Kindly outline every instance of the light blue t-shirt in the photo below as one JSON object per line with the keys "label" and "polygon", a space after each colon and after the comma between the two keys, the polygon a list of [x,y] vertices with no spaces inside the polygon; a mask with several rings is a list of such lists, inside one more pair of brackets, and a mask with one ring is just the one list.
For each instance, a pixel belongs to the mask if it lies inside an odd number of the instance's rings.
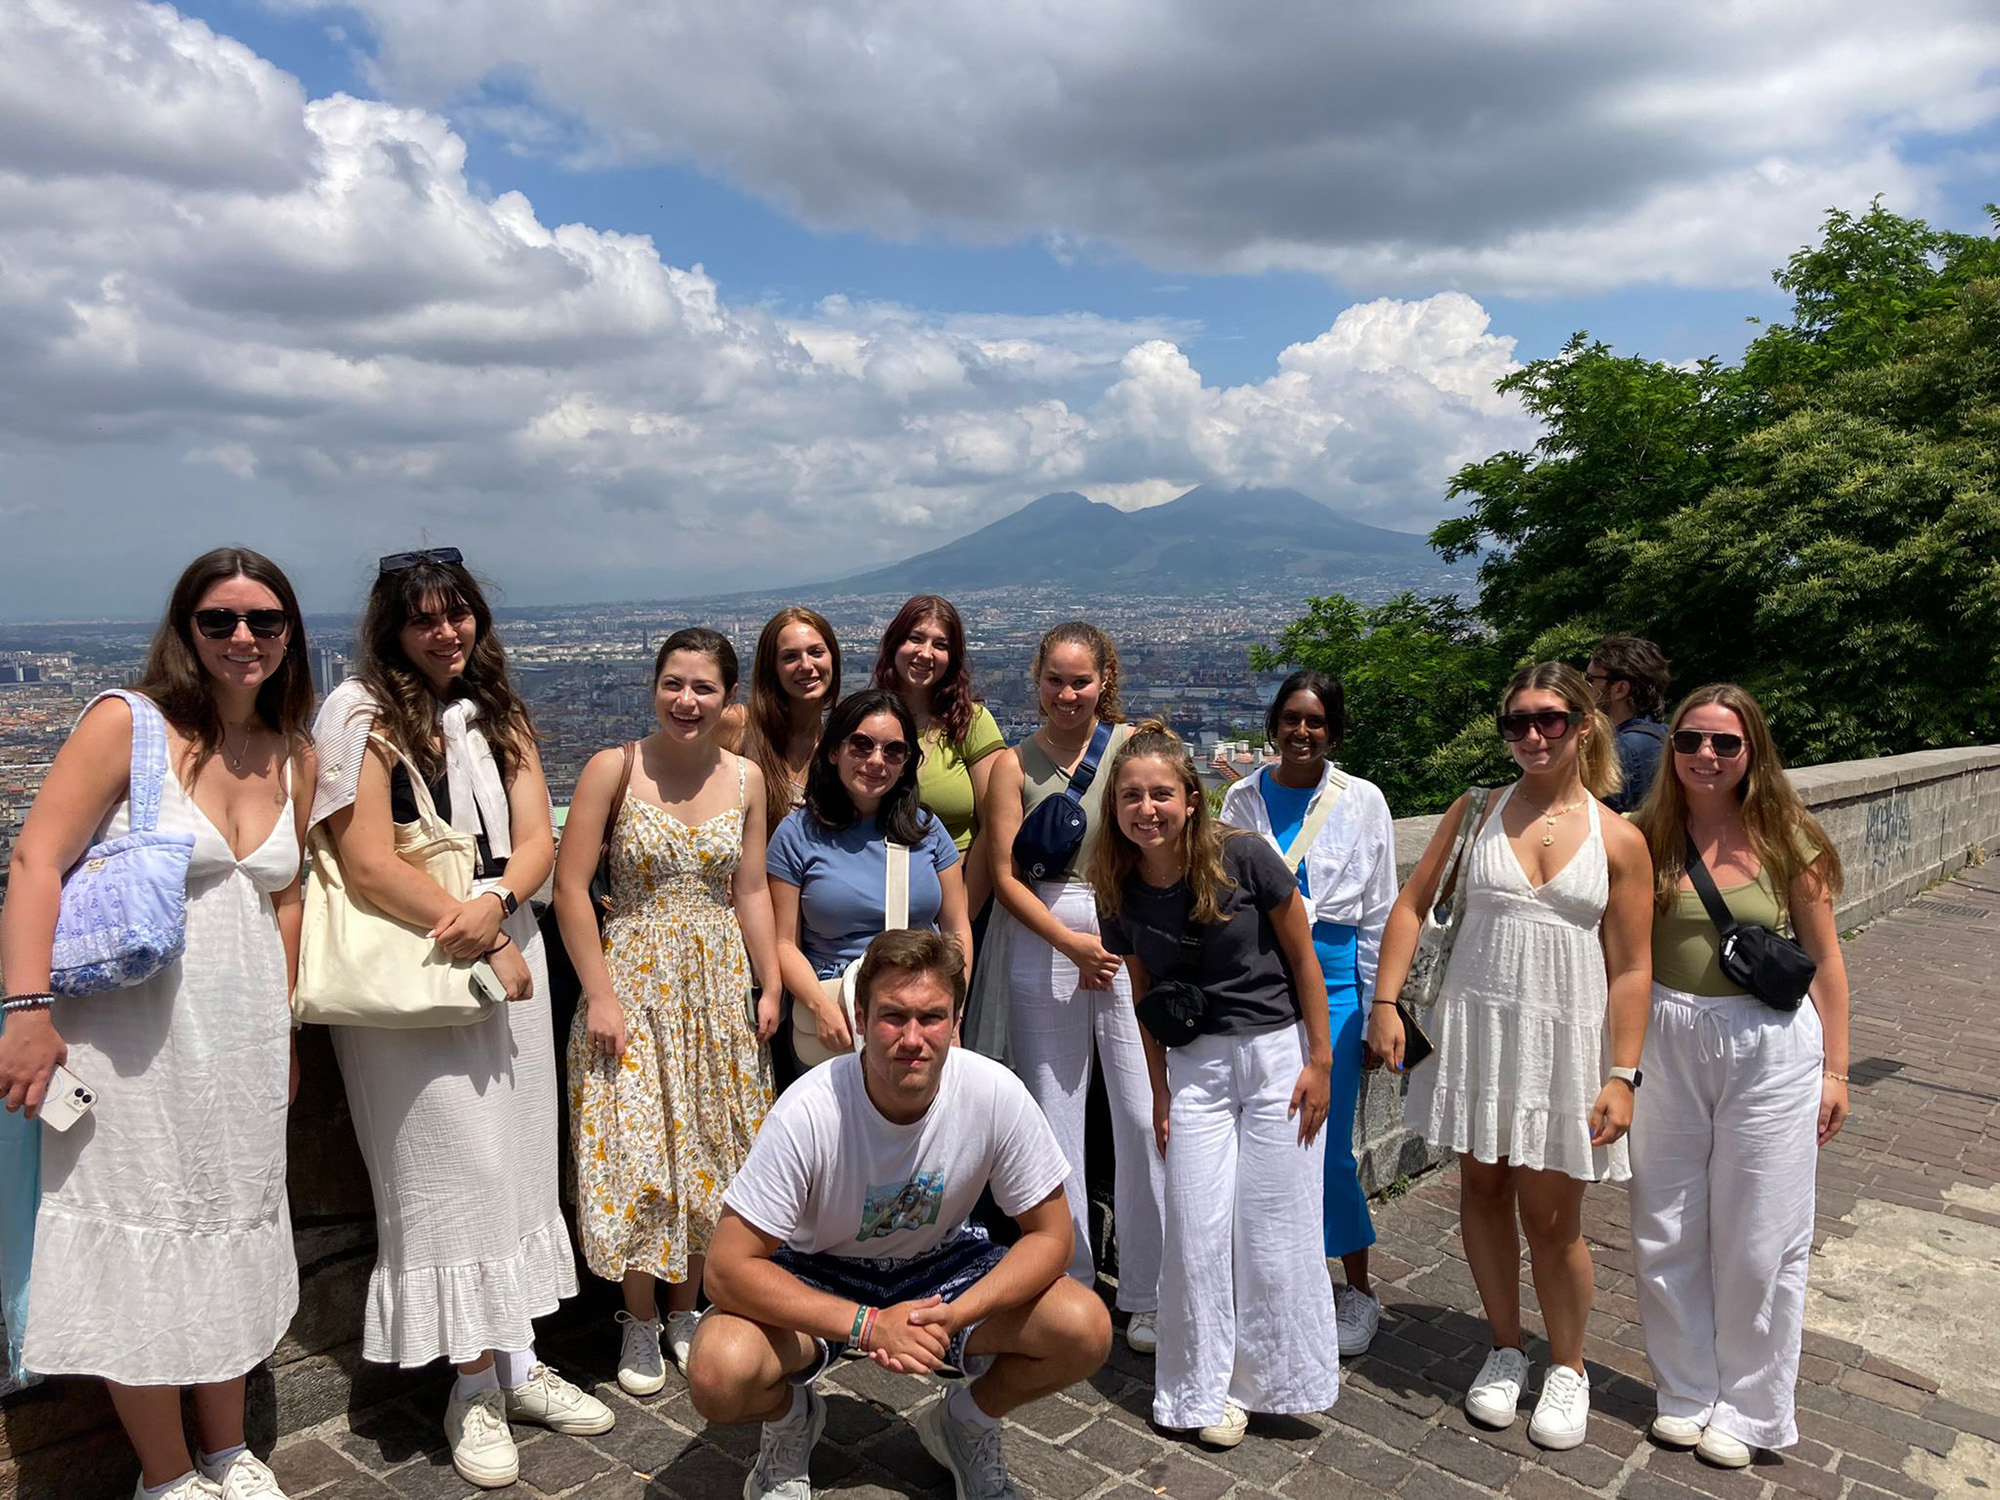
{"label": "light blue t-shirt", "polygon": [[[870,941],[884,930],[887,843],[873,816],[842,829],[830,829],[802,807],[786,815],[769,841],[766,864],[768,876],[800,889],[801,949],[819,977],[831,976],[862,955]],[[909,925],[913,928],[934,928],[943,898],[939,873],[959,862],[960,855],[940,820],[923,810],[924,838],[912,848],[909,865]]]}

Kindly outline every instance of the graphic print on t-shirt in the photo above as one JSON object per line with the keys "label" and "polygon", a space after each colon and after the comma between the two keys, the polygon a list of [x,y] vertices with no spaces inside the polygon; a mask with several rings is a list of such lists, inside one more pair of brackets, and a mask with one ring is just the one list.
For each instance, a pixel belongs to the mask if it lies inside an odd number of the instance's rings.
{"label": "graphic print on t-shirt", "polygon": [[858,1240],[865,1241],[905,1230],[921,1229],[938,1221],[945,1190],[945,1173],[941,1170],[920,1172],[903,1183],[871,1186],[867,1189]]}

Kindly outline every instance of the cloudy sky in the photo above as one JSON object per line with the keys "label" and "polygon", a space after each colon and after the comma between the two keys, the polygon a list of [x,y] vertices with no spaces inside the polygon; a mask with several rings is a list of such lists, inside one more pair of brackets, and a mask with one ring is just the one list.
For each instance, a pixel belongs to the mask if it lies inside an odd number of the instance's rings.
{"label": "cloudy sky", "polygon": [[0,617],[150,616],[181,563],[207,545],[242,540],[279,558],[313,609],[351,607],[381,551],[453,542],[516,603],[642,597],[807,581],[929,548],[1055,488],[1135,507],[1199,483],[1292,485],[1366,521],[1421,531],[1445,513],[1444,481],[1458,464],[1533,437],[1492,381],[1583,327],[1625,350],[1675,360],[1740,351],[1750,316],[1782,313],[1768,276],[1833,207],[1888,206],[1970,231],[2000,176],[2000,12],[1987,0],[1820,0],[1737,5],[1421,0],[1390,6],[1152,0],[996,5],[987,0],[561,0],[214,0],[177,9],[117,0],[10,0],[0,7]]}

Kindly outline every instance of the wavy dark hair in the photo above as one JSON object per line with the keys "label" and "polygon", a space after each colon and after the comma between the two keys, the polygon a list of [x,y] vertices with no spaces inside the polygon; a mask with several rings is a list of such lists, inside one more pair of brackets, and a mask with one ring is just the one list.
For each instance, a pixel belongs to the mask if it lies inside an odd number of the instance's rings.
{"label": "wavy dark hair", "polygon": [[930,715],[947,744],[960,745],[970,728],[976,708],[982,700],[974,686],[961,617],[955,607],[940,595],[924,594],[909,598],[884,630],[871,676],[872,688],[901,692],[895,672],[895,653],[921,623],[935,623],[947,639],[948,668],[931,692]]}
{"label": "wavy dark hair", "polygon": [[294,750],[307,734],[314,703],[304,626],[294,590],[282,570],[266,556],[247,548],[227,546],[210,550],[187,565],[174,586],[134,689],[156,703],[164,717],[191,741],[195,752],[186,778],[190,783],[222,745],[223,727],[208,678],[194,646],[192,617],[203,596],[215,585],[240,577],[269,588],[288,618],[290,628],[280,668],[258,689],[254,709],[261,724],[285,737]]}
{"label": "wavy dark hair", "polygon": [[772,616],[762,629],[754,652],[744,748],[764,774],[767,806],[767,829],[773,830],[796,803],[796,795],[782,751],[790,732],[790,704],[778,677],[779,636],[792,625],[804,625],[819,635],[827,648],[830,664],[830,677],[825,701],[830,705],[838,702],[841,682],[840,647],[831,625],[815,610],[802,606],[787,606]]}
{"label": "wavy dark hair", "polygon": [[722,678],[725,702],[732,697],[739,680],[738,659],[732,643],[718,631],[705,627],[686,627],[668,636],[657,651],[651,681],[656,686],[670,656],[677,652],[685,651],[705,655],[715,662]]}
{"label": "wavy dark hair", "polygon": [[1039,707],[1040,677],[1050,652],[1060,644],[1082,645],[1090,654],[1102,684],[1095,709],[1098,722],[1113,724],[1124,721],[1121,691],[1122,675],[1118,654],[1108,635],[1095,625],[1082,621],[1069,621],[1054,626],[1041,638],[1032,661],[1030,675]]}
{"label": "wavy dark hair", "polygon": [[814,754],[803,798],[807,811],[825,826],[841,830],[854,824],[860,816],[839,774],[836,762],[843,742],[869,717],[887,713],[897,720],[910,751],[899,778],[885,794],[877,814],[878,823],[888,840],[912,846],[921,842],[932,815],[920,805],[918,790],[919,755],[914,720],[898,694],[882,689],[866,689],[844,698],[829,715]]}
{"label": "wavy dark hair", "polygon": [[1310,669],[1300,669],[1291,673],[1279,686],[1267,710],[1265,725],[1267,738],[1275,744],[1278,737],[1280,716],[1285,703],[1293,694],[1303,691],[1313,693],[1321,702],[1329,732],[1328,757],[1337,754],[1343,741],[1345,724],[1344,689],[1339,676]]}
{"label": "wavy dark hair", "polygon": [[1123,830],[1116,813],[1120,779],[1127,766],[1140,758],[1157,757],[1170,764],[1190,803],[1177,854],[1193,900],[1188,920],[1201,925],[1221,920],[1221,894],[1236,887],[1223,862],[1221,849],[1226,839],[1256,836],[1221,823],[1210,810],[1193,758],[1181,738],[1161,719],[1147,719],[1137,724],[1105,769],[1106,789],[1103,807],[1108,820],[1093,845],[1086,875],[1102,912],[1115,919],[1121,910],[1126,885],[1140,866],[1140,851]]}
{"label": "wavy dark hair", "polygon": [[379,725],[410,758],[428,782],[444,771],[444,752],[434,741],[439,702],[422,674],[404,653],[399,637],[412,615],[430,608],[470,611],[475,625],[475,638],[463,673],[450,684],[449,699],[470,699],[478,705],[480,730],[489,741],[504,781],[510,780],[536,736],[527,707],[510,682],[504,651],[495,633],[492,613],[479,583],[463,565],[426,558],[411,566],[378,576],[364,606],[353,673],[376,699]]}

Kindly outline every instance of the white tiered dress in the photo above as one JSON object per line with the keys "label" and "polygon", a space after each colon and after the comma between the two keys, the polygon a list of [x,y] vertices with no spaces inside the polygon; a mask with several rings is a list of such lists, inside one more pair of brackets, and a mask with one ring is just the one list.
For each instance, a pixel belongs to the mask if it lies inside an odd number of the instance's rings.
{"label": "white tiered dress", "polygon": [[1603,1149],[1590,1146],[1589,1115],[1610,1066],[1604,1037],[1609,986],[1599,927],[1609,897],[1609,874],[1597,800],[1588,800],[1589,834],[1566,866],[1541,888],[1532,887],[1505,832],[1502,816],[1513,786],[1497,802],[1471,849],[1463,919],[1428,1026],[1437,1055],[1412,1073],[1405,1105],[1405,1123],[1434,1144],[1487,1162],[1558,1171],[1586,1181],[1627,1180],[1631,1175],[1625,1139]]}
{"label": "white tiered dress", "polygon": [[[186,1385],[233,1380],[271,1355],[297,1307],[298,1282],[286,1192],[286,1136],[290,1021],[287,970],[272,897],[296,879],[299,863],[296,824],[288,805],[262,844],[242,861],[170,773],[164,780],[158,827],[195,836],[188,881],[186,956],[145,983],[90,997],[57,999],[53,1019],[68,1045],[67,1068],[96,1093],[96,1105],[66,1132],[42,1131],[43,1198],[38,1212],[23,1359],[36,1372],[95,1375],[129,1385]],[[99,832],[99,841],[129,832],[130,804],[121,801]]]}

